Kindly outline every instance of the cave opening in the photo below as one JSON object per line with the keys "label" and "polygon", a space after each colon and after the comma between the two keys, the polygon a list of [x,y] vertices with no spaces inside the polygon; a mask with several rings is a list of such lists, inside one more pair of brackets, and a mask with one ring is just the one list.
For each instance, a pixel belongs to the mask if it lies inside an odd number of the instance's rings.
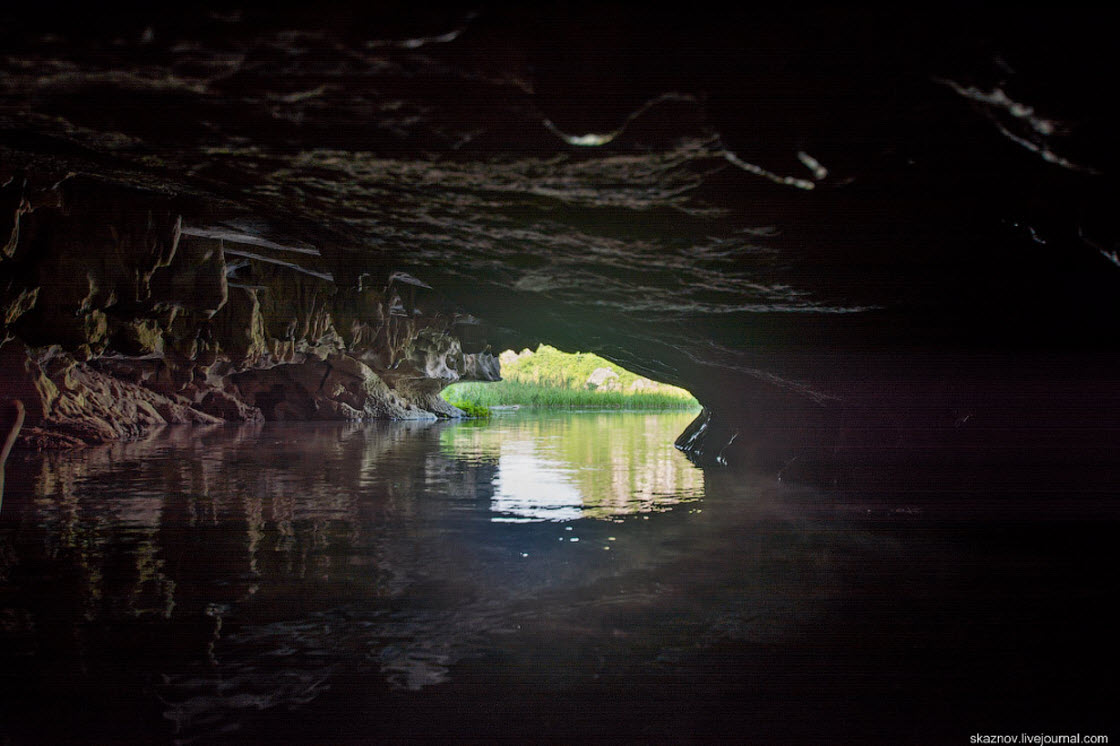
{"label": "cave opening", "polygon": [[[502,373],[500,381],[455,383],[441,392],[445,400],[465,413],[466,419],[447,425],[440,434],[442,452],[453,460],[489,464],[493,470],[489,484],[492,521],[509,523],[554,522],[567,523],[585,520],[621,521],[625,516],[641,516],[677,508],[683,504],[703,501],[703,472],[675,447],[677,438],[693,421],[701,406],[687,390],[651,380],[593,353],[568,353],[543,343],[534,348],[508,349],[498,355]],[[567,539],[579,542],[578,534]]]}
{"label": "cave opening", "polygon": [[500,381],[455,383],[444,389],[441,396],[449,402],[465,405],[468,412],[482,412],[491,408],[505,409],[525,407],[540,409],[635,410],[680,410],[698,412],[701,405],[690,392],[683,388],[659,382],[635,373],[594,353],[562,351],[545,343],[534,348],[507,349],[498,355],[501,371]]}

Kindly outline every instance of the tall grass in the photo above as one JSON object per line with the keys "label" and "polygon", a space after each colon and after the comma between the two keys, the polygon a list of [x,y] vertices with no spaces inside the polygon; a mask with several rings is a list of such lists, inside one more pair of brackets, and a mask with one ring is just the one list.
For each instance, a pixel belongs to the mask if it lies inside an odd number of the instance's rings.
{"label": "tall grass", "polygon": [[466,383],[454,384],[443,392],[444,398],[450,401],[459,401],[486,407],[519,405],[527,407],[593,409],[698,409],[699,403],[690,395],[683,397],[665,393],[606,391],[594,391],[579,389],[569,389],[509,380],[493,383]]}

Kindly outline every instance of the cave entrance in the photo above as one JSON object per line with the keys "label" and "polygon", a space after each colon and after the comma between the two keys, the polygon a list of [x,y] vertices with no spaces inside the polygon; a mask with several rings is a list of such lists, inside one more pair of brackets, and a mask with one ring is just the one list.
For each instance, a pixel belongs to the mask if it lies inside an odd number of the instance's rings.
{"label": "cave entrance", "polygon": [[[492,522],[572,522],[581,519],[620,521],[625,517],[670,511],[681,504],[699,501],[703,498],[704,473],[673,445],[677,436],[692,422],[701,406],[689,391],[642,377],[592,353],[565,353],[543,344],[535,350],[507,350],[501,354],[502,381],[458,383],[445,389],[443,397],[466,412],[469,418],[439,431],[441,453],[475,471],[489,498]],[[562,541],[580,541],[579,533],[560,535]]]}
{"label": "cave entrance", "polygon": [[567,353],[543,344],[535,350],[507,350],[501,353],[502,380],[497,382],[470,382],[453,384],[444,390],[443,398],[470,413],[496,408],[532,407],[537,409],[640,410],[681,410],[698,411],[701,405],[692,394],[684,389],[655,381],[637,374],[592,353]]}

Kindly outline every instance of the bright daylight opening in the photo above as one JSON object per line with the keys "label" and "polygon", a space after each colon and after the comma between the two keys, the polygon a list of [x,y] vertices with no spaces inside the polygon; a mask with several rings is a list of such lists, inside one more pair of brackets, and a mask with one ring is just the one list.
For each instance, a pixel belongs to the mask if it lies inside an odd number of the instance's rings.
{"label": "bright daylight opening", "polygon": [[[565,353],[542,344],[537,350],[506,351],[501,354],[502,381],[455,384],[444,391],[444,398],[466,412],[469,420],[440,432],[442,452],[457,460],[489,465],[495,470],[490,481],[492,521],[517,523],[547,521],[567,523],[583,518],[619,521],[624,517],[660,512],[701,498],[704,476],[672,444],[700,407],[689,391],[642,377],[591,353]],[[574,543],[588,538],[570,527],[557,540]],[[601,549],[612,549],[608,536]]]}
{"label": "bright daylight opening", "polygon": [[453,384],[443,391],[444,399],[462,409],[470,416],[486,416],[491,409],[528,407],[544,409],[641,410],[698,410],[700,405],[693,395],[685,389],[654,381],[626,370],[620,366],[592,353],[566,353],[543,344],[537,350],[505,351],[500,355],[502,380],[498,382],[477,382]]}

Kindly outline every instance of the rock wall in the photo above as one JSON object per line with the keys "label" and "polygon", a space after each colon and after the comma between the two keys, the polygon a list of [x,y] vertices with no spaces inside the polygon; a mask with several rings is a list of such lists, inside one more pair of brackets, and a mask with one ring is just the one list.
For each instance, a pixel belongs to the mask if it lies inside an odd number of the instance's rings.
{"label": "rock wall", "polygon": [[[498,380],[500,367],[485,345],[478,320],[446,307],[426,284],[412,276],[366,264],[351,283],[335,280],[349,269],[314,247],[280,245],[260,235],[219,225],[221,217],[164,194],[78,178],[43,179],[40,186],[22,174],[6,174],[3,187],[4,208],[0,342],[1,400],[23,400],[28,413],[21,443],[43,448],[133,438],[163,424],[249,422],[265,419],[429,419],[462,415],[438,396],[443,387],[458,380]],[[456,330],[471,330],[466,353]]]}

